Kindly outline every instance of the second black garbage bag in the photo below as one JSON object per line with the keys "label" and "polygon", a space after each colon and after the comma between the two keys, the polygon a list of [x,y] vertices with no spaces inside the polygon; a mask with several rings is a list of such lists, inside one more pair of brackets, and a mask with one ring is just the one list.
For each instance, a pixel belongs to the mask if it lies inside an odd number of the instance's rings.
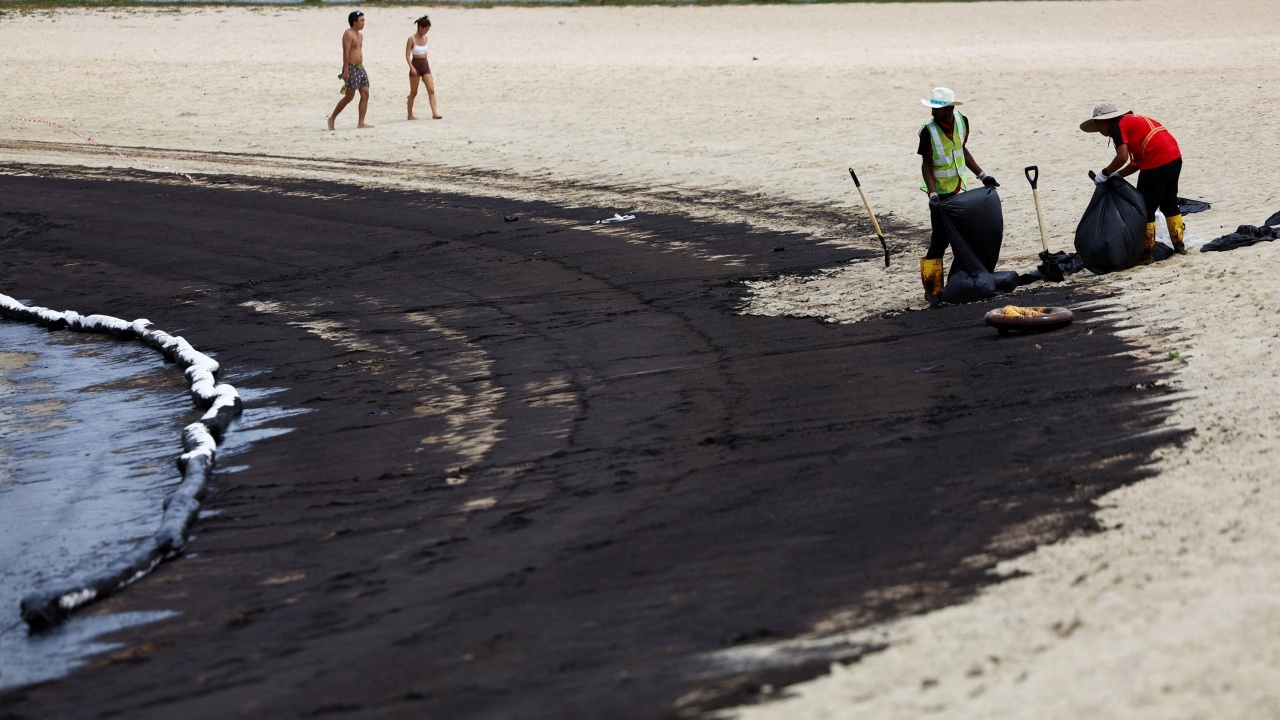
{"label": "second black garbage bag", "polygon": [[994,269],[999,259],[1003,236],[1003,216],[1001,203],[996,187],[982,187],[949,197],[933,209],[935,226],[946,232],[953,255],[953,261],[940,300],[946,303],[961,303],[982,300],[1016,288],[1018,281],[1017,272],[996,272]]}
{"label": "second black garbage bag", "polygon": [[1111,176],[1106,182],[1096,185],[1093,196],[1076,230],[1075,248],[1086,269],[1099,274],[1135,267],[1142,254],[1146,235],[1146,212],[1144,200],[1135,188],[1122,178]]}

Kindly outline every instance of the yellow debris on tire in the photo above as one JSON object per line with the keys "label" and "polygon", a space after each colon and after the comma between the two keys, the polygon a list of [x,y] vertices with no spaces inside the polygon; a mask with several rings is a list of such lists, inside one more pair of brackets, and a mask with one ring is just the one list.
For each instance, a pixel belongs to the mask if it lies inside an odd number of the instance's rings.
{"label": "yellow debris on tire", "polygon": [[1028,308],[1012,305],[1008,305],[1001,309],[1001,313],[1006,316],[1013,317],[1034,317],[1040,315],[1045,314],[1045,308]]}

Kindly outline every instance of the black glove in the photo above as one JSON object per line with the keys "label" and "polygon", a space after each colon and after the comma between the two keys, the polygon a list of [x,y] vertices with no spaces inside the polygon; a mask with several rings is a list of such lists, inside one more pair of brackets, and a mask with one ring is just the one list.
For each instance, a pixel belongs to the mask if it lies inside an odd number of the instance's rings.
{"label": "black glove", "polygon": [[928,202],[931,208],[935,208],[941,205],[942,200],[937,193],[931,193],[928,198]]}
{"label": "black glove", "polygon": [[982,182],[985,187],[1000,187],[1000,184],[994,177],[984,173],[980,178]]}

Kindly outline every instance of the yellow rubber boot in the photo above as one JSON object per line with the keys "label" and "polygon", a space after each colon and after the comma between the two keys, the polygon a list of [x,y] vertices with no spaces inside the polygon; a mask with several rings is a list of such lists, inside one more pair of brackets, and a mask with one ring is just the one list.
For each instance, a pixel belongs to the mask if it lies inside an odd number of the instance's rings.
{"label": "yellow rubber boot", "polygon": [[1154,222],[1146,223],[1146,234],[1143,251],[1137,262],[1138,265],[1148,265],[1153,263],[1154,259],[1153,255],[1156,238],[1156,227]]}
{"label": "yellow rubber boot", "polygon": [[936,259],[920,258],[920,265],[921,278],[924,289],[926,301],[931,305],[935,305],[939,302],[943,287],[943,262],[941,258]]}
{"label": "yellow rubber boot", "polygon": [[1166,218],[1166,222],[1172,244],[1175,252],[1182,255],[1187,255],[1184,243],[1184,232],[1183,216],[1181,214],[1172,216]]}

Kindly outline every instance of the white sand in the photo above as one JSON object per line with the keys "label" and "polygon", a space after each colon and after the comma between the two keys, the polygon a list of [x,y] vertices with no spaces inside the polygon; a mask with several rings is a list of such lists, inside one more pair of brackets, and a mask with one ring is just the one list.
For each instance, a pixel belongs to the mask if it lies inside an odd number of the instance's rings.
{"label": "white sand", "polygon": [[[1280,4],[1269,0],[1134,0],[1126,1],[661,8],[432,9],[431,54],[444,121],[404,121],[407,74],[401,52],[419,8],[369,8],[365,58],[373,84],[369,131],[355,131],[355,104],[340,117],[336,134],[322,130],[337,95],[344,8],[8,11],[0,19],[0,54],[8,77],[3,113],[60,121],[111,144],[160,149],[136,155],[193,171],[327,177],[413,187],[444,187],[557,197],[638,214],[669,205],[875,247],[874,237],[842,237],[838,223],[775,208],[791,200],[863,214],[845,167],[855,165],[875,208],[903,223],[926,223],[914,134],[929,115],[918,100],[939,83],[956,89],[973,124],[972,152],[1004,185],[1007,267],[1029,270],[1040,248],[1024,166],[1037,163],[1053,249],[1070,249],[1073,229],[1092,189],[1084,174],[1110,160],[1104,139],[1075,129],[1096,101],[1108,99],[1163,120],[1180,141],[1186,160],[1181,194],[1214,202],[1212,212],[1187,217],[1188,230],[1209,239],[1280,209],[1272,165],[1280,150],[1274,119]],[[1198,431],[1185,447],[1162,454],[1159,477],[1107,496],[1100,517],[1109,532],[1059,543],[1008,565],[1029,575],[994,586],[973,602],[856,634],[891,640],[891,649],[796,689],[788,699],[742,710],[743,717],[972,718],[1280,718],[1280,491],[1277,487],[1276,339],[1280,334],[1272,244],[1229,253],[1199,254],[1108,277],[1073,276],[1074,285],[1121,288],[1142,354],[1166,358],[1186,396],[1173,422]],[[854,263],[823,278],[760,283],[749,312],[825,316],[844,321],[920,304],[917,235],[893,237],[894,264]],[[122,161],[53,127],[0,119],[0,152],[8,159],[50,163],[124,165]],[[758,196],[748,203],[705,205],[667,195],[672,188],[692,199],[732,191]],[[459,167],[492,172],[484,182],[461,177]],[[945,49],[924,46],[928,37],[956,38]]]}

